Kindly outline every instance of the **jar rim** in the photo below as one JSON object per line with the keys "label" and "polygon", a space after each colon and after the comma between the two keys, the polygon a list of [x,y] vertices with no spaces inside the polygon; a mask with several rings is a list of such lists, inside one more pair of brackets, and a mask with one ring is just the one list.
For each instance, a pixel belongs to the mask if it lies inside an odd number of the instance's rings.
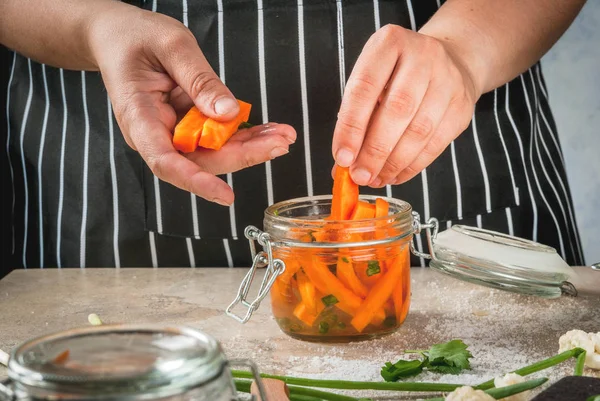
{"label": "jar rim", "polygon": [[388,202],[390,211],[388,215],[366,219],[350,220],[325,220],[331,208],[332,195],[325,195],[296,198],[276,203],[265,209],[264,228],[275,246],[292,246],[306,248],[338,248],[341,242],[320,242],[314,239],[309,242],[290,237],[291,232],[297,234],[302,233],[307,234],[320,230],[329,231],[333,230],[342,235],[361,234],[371,232],[382,229],[393,228],[395,233],[385,238],[367,240],[356,242],[343,242],[344,247],[359,247],[376,246],[401,240],[413,235],[413,218],[412,207],[408,202],[388,197],[364,194],[359,196],[360,200],[373,203],[379,198]]}
{"label": "jar rim", "polygon": [[[320,201],[327,201],[332,199],[332,195],[320,195],[316,196],[312,196],[295,198],[275,203],[265,210],[265,216],[277,222],[299,225],[307,224],[311,225],[339,223],[348,223],[348,220],[332,220],[297,218],[281,216],[278,210],[285,206],[290,206],[310,202],[316,203]],[[352,220],[353,224],[368,222],[388,221],[392,219],[398,219],[405,218],[412,221],[412,207],[408,202],[389,197],[375,195],[361,194],[358,200],[367,201],[374,201],[378,198],[387,201],[390,206],[395,205],[398,210],[397,212],[386,216],[364,219]]]}
{"label": "jar rim", "polygon": [[[99,389],[104,388],[102,396],[117,395],[121,399],[130,399],[145,393],[174,395],[211,381],[222,373],[226,360],[219,343],[212,337],[200,331],[184,326],[153,324],[124,324],[119,325],[104,325],[70,329],[40,336],[24,342],[13,350],[8,366],[8,376],[16,385],[36,391],[53,391],[94,394]],[[142,359],[156,357],[155,361],[143,362],[139,365],[133,366],[131,371],[115,369],[115,373],[107,371],[105,363],[113,362],[100,360],[100,365],[95,365],[96,360],[74,360],[75,364],[83,366],[87,370],[79,371],[74,368],[62,368],[52,355],[66,350],[72,352],[66,354],[68,359],[74,354],[83,355],[87,352],[98,355],[104,352],[121,350],[124,341],[139,336],[135,350],[145,350],[137,355]],[[94,347],[102,336],[113,336]],[[133,350],[130,356],[138,352]],[[97,373],[94,368],[100,369]]]}

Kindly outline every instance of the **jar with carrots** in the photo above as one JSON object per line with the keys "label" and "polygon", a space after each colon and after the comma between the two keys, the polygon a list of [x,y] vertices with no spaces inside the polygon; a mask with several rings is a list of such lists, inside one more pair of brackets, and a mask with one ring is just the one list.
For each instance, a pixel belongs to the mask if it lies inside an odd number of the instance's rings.
{"label": "jar with carrots", "polygon": [[[272,312],[281,330],[290,336],[302,340],[322,342],[346,342],[374,338],[395,332],[406,318],[410,302],[410,243],[412,239],[412,210],[409,204],[399,200],[359,194],[358,186],[352,181],[347,169],[337,167],[332,195],[295,199],[274,204],[265,211],[264,232],[252,227],[246,230],[247,236],[256,239],[267,251],[263,253],[262,262],[269,265],[264,282],[269,282]],[[265,290],[250,307],[250,314],[266,294]]]}

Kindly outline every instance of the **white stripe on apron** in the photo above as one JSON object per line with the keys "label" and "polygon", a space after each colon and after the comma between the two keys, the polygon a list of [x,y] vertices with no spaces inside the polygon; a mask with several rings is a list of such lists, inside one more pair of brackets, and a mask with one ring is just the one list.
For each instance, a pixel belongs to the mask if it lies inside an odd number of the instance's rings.
{"label": "white stripe on apron", "polygon": [[86,74],[83,70],[81,74],[82,96],[85,126],[84,137],[84,150],[83,148],[84,155],[83,166],[82,205],[82,215],[80,237],[80,267],[84,268],[86,264],[86,238],[87,222],[88,200],[88,180],[89,158],[89,143],[90,129],[89,116],[87,104],[86,85]]}
{"label": "white stripe on apron", "polygon": [[64,76],[64,70],[60,68],[60,75],[61,89],[63,104],[63,124],[61,142],[60,168],[59,189],[59,197],[57,219],[57,230],[56,245],[57,265],[59,268],[62,266],[61,255],[62,225],[62,218],[64,202],[64,179],[65,161],[66,141],[68,117],[68,112]]}
{"label": "white stripe on apron", "polygon": [[560,227],[552,209],[551,208],[542,190],[538,176],[535,170],[535,166],[533,163],[533,147],[536,136],[536,120],[534,119],[531,105],[523,75],[521,75],[520,78],[527,107],[530,118],[531,141],[530,142],[529,157],[536,186],[543,201],[547,208],[556,227],[560,248],[561,255],[564,259],[565,253],[564,244]]}
{"label": "white stripe on apron", "polygon": [[[258,36],[259,70],[261,101],[262,120],[263,124],[269,122],[268,109],[266,82],[265,59],[264,28],[263,1],[261,0],[257,0],[258,14]],[[274,202],[271,162],[266,160],[265,165],[266,174],[267,194],[268,204],[270,207]]]}
{"label": "white stripe on apron", "polygon": [[23,171],[24,189],[24,226],[23,245],[22,258],[23,266],[27,267],[26,255],[28,239],[28,220],[29,216],[28,209],[29,202],[28,183],[25,159],[24,144],[24,140],[31,104],[33,93],[33,83],[32,72],[31,59],[28,59],[29,85],[27,100],[21,124],[20,139],[20,147],[22,167]]}
{"label": "white stripe on apron", "polygon": [[43,205],[43,180],[42,176],[43,170],[43,159],[46,136],[50,102],[46,70],[46,65],[42,63],[42,72],[44,88],[45,104],[43,122],[39,149],[38,164],[38,200],[39,240],[39,251],[40,253],[39,258],[40,268],[44,268],[44,228]]}
{"label": "white stripe on apron", "polygon": [[121,266],[119,246],[119,205],[118,188],[117,171],[115,161],[115,142],[114,137],[113,116],[112,105],[107,93],[108,126],[109,130],[109,140],[110,146],[109,153],[110,163],[111,179],[113,198],[113,248],[115,267],[119,268]]}
{"label": "white stripe on apron", "polygon": [[307,90],[306,67],[305,41],[304,28],[304,17],[303,0],[298,0],[298,26],[299,48],[299,58],[300,80],[302,103],[303,129],[304,150],[306,179],[307,183],[307,196],[313,196],[314,194],[310,142],[310,129],[309,122],[308,99]]}

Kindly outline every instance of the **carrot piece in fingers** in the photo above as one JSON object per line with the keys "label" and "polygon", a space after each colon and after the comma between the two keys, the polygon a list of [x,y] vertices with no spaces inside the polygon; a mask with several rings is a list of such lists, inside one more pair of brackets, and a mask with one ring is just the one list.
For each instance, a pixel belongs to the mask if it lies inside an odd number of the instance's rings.
{"label": "carrot piece in fingers", "polygon": [[186,114],[176,126],[174,131],[173,142],[175,149],[185,153],[190,153],[195,151],[198,145],[205,122],[209,118],[204,115],[194,106]]}
{"label": "carrot piece in fingers", "polygon": [[237,116],[233,120],[225,122],[221,122],[211,119],[207,119],[204,124],[199,142],[199,146],[210,149],[219,150],[231,137],[234,133],[238,131],[238,127],[243,123],[248,121],[251,109],[251,104],[238,100],[240,110]]}
{"label": "carrot piece in fingers", "polygon": [[349,220],[355,207],[358,202],[359,194],[359,189],[357,184],[353,181],[347,168],[336,166],[334,181],[331,210],[331,219],[336,220]]}

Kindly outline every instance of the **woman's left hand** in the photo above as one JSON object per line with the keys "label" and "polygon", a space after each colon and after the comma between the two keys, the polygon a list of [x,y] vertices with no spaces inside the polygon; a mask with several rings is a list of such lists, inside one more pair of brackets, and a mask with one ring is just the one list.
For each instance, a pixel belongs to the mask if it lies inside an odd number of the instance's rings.
{"label": "woman's left hand", "polygon": [[469,68],[464,64],[455,48],[449,43],[393,25],[388,25],[376,32],[366,44],[354,68],[346,86],[334,134],[332,150],[337,165],[350,168],[352,178],[357,184],[375,187],[406,182],[432,163],[456,137],[468,127],[480,92]]}

